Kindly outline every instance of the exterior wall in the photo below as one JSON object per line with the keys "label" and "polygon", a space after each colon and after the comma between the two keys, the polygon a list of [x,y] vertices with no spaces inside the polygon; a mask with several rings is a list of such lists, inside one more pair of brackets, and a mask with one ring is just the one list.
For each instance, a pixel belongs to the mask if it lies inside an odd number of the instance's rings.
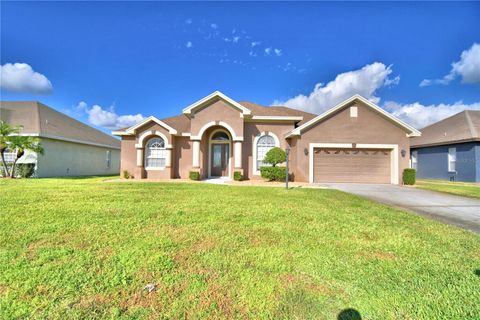
{"label": "exterior wall", "polygon": [[[335,114],[303,132],[302,136],[291,138],[290,144],[295,146],[295,150],[291,152],[292,168],[295,180],[309,182],[309,155],[305,155],[305,148],[309,153],[309,143],[346,143],[369,144],[394,144],[398,145],[398,167],[399,179],[398,183],[401,183],[401,178],[403,170],[409,167],[409,150],[410,142],[404,130],[397,126],[374,111],[361,103],[356,103],[358,110],[358,117],[354,118],[350,117],[350,109],[347,107]],[[400,155],[402,150],[405,150],[405,156]]]}
{"label": "exterior wall", "polygon": [[[479,176],[480,168],[480,164],[478,155],[480,148],[480,143],[467,143],[447,145],[418,148],[412,148],[412,151],[418,151],[417,164],[417,177],[423,179],[431,179],[450,180],[470,182],[480,182]],[[448,148],[455,147],[456,149],[456,172],[448,172]]]}
{"label": "exterior wall", "polygon": [[[231,126],[234,132],[237,137],[243,137],[243,118],[240,117],[241,112],[226,102],[222,100],[218,100],[206,106],[201,109],[195,111],[194,115],[191,120],[191,133],[193,137],[199,135],[199,132],[203,126],[213,121],[217,122],[222,121],[226,123]],[[202,136],[202,140],[206,137]]]}
{"label": "exterior wall", "polygon": [[[45,151],[44,155],[38,155],[37,169],[36,173],[38,177],[73,176],[100,175],[113,175],[119,173],[120,163],[120,150],[112,148],[92,146],[92,145],[81,144],[45,138],[41,138],[41,143]],[[106,153],[107,149],[111,151],[111,157],[110,168],[107,168]]]}
{"label": "exterior wall", "polygon": [[134,136],[123,136],[121,143],[121,161],[120,174],[123,178],[123,173],[126,169],[130,175],[134,175],[136,168],[136,157],[137,155],[135,145],[136,141]]}
{"label": "exterior wall", "polygon": [[[285,149],[287,145],[287,141],[283,138],[287,133],[294,129],[294,125],[291,123],[268,123],[250,122],[246,122],[244,126],[244,139],[242,147],[242,165],[245,179],[262,179],[261,176],[256,174],[253,170],[253,164],[254,160],[253,157],[254,139],[263,132],[270,132],[274,134],[278,137],[280,144],[279,148]],[[289,166],[292,168],[294,166]]]}
{"label": "exterior wall", "polygon": [[173,148],[174,149],[172,162],[173,166],[173,178],[189,179],[189,173],[192,167],[192,143],[188,137],[174,137]]}

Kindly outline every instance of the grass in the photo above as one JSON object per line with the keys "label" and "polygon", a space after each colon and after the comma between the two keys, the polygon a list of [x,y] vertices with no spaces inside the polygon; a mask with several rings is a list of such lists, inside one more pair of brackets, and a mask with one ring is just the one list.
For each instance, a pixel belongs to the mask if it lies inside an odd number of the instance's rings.
{"label": "grass", "polygon": [[[0,318],[98,319],[193,318],[213,319],[226,318],[287,319],[336,319],[339,314],[355,314],[350,308],[357,310],[363,319],[480,319],[480,236],[465,231],[334,190],[220,186],[200,183],[140,183],[102,182],[103,178],[78,179],[0,180]],[[149,293],[142,288],[148,283],[157,284],[157,290]]]}
{"label": "grass", "polygon": [[428,190],[441,192],[468,197],[475,198],[480,198],[480,184],[460,182],[454,182],[438,180],[417,180],[416,185],[419,188]]}

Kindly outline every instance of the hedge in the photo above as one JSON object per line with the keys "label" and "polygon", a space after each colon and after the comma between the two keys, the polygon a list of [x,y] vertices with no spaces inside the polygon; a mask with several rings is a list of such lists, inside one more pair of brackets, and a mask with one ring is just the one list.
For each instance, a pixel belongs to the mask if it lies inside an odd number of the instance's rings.
{"label": "hedge", "polygon": [[234,180],[237,181],[241,181],[242,179],[242,175],[240,171],[235,171],[234,174]]}
{"label": "hedge", "polygon": [[199,181],[200,179],[200,173],[196,171],[191,171],[190,170],[189,175],[190,180]]}
{"label": "hedge", "polygon": [[286,175],[286,168],[284,167],[269,167],[263,166],[265,167],[260,167],[260,170],[262,178],[266,179],[269,181],[285,181]]}
{"label": "hedge", "polygon": [[416,171],[417,170],[408,168],[403,170],[403,184],[406,185],[414,185],[416,181]]}

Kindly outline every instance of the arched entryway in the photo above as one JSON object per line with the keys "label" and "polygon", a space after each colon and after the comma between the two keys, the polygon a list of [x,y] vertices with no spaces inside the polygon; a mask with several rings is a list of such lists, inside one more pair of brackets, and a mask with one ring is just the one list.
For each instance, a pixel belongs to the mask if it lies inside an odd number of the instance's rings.
{"label": "arched entryway", "polygon": [[208,166],[208,177],[231,177],[231,153],[232,139],[230,135],[227,130],[221,129],[217,129],[211,132],[209,137]]}

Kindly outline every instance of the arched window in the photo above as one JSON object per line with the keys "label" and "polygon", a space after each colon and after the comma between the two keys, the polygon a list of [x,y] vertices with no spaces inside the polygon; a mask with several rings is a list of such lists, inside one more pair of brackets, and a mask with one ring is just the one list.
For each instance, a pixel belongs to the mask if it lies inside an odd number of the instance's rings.
{"label": "arched window", "polygon": [[263,164],[263,160],[267,152],[274,147],[275,147],[275,139],[270,135],[267,134],[262,136],[258,139],[256,147],[257,165],[257,170],[259,170],[261,166],[270,166],[267,164]]}
{"label": "arched window", "polygon": [[228,134],[226,132],[222,131],[218,131],[212,136],[211,140],[222,141],[226,141],[230,140]]}
{"label": "arched window", "polygon": [[145,151],[145,168],[161,168],[165,167],[166,155],[165,143],[163,139],[159,137],[156,137],[149,140],[146,146]]}

